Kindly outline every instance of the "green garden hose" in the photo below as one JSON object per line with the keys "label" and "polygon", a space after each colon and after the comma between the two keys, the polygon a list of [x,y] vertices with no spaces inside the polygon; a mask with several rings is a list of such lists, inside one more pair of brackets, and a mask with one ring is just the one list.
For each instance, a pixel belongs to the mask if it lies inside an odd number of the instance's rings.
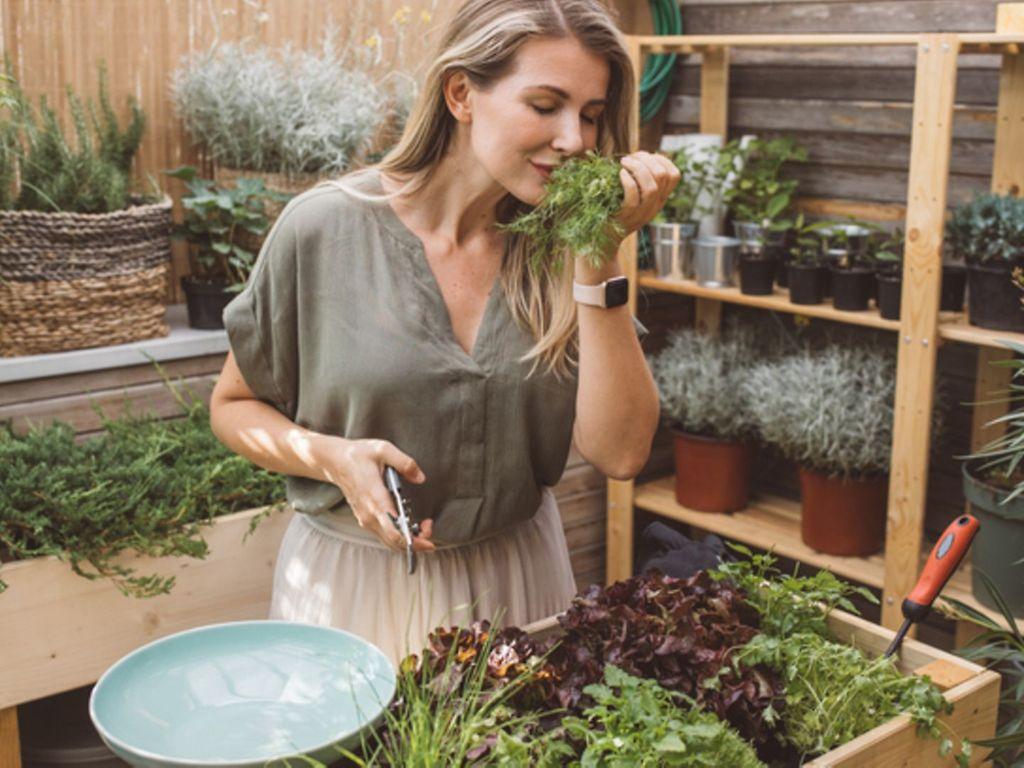
{"label": "green garden hose", "polygon": [[[642,122],[647,122],[657,114],[668,97],[671,87],[677,56],[676,54],[656,54],[649,57],[644,66],[640,86],[641,105],[640,118]],[[677,35],[682,33],[682,21],[678,0],[650,0],[650,7],[655,34]],[[651,267],[653,254],[647,228],[643,227],[638,234],[638,268],[644,269]]]}

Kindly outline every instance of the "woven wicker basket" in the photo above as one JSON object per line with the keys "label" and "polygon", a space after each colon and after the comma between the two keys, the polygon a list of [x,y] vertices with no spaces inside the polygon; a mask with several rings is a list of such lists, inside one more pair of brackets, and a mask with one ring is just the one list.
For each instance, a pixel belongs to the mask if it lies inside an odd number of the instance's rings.
{"label": "woven wicker basket", "polygon": [[0,357],[48,353],[131,342],[164,336],[170,332],[164,320],[170,253],[171,199],[165,196],[160,202],[135,205],[123,210],[102,214],[59,213],[0,210]]}

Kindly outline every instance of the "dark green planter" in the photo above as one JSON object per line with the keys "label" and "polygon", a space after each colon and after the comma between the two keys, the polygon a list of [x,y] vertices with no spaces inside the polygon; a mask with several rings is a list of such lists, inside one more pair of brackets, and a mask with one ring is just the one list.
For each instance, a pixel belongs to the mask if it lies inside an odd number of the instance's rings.
{"label": "dark green planter", "polygon": [[[1024,556],[1024,497],[1019,497],[1007,504],[998,503],[1005,493],[979,480],[968,472],[968,464],[964,463],[962,471],[964,492],[972,512],[981,524],[972,547],[972,561],[976,568],[980,567],[993,581],[1006,600],[1015,617],[1024,618],[1024,563],[1018,563]],[[996,608],[975,569],[971,586],[975,597],[983,604],[991,608]]]}

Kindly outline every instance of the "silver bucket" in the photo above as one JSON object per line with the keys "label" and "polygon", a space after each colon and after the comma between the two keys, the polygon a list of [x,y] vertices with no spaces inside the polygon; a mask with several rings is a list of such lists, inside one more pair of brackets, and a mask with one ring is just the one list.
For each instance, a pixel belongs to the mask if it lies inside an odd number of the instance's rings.
{"label": "silver bucket", "polygon": [[740,240],[724,236],[700,237],[694,241],[694,267],[697,284],[706,287],[727,287],[736,285],[736,275],[738,264]]}
{"label": "silver bucket", "polygon": [[746,222],[734,222],[733,226],[735,237],[741,242],[741,253],[753,256],[760,256],[766,243],[766,228],[756,223]]}
{"label": "silver bucket", "polygon": [[650,225],[656,273],[659,278],[679,279],[692,278],[691,242],[696,234],[697,224],[692,222],[684,223],[655,223]]}

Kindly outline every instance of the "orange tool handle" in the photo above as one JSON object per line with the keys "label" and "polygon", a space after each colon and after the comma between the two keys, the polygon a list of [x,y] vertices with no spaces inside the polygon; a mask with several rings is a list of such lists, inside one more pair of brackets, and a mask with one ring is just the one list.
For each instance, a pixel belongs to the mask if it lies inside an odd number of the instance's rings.
{"label": "orange tool handle", "polygon": [[981,525],[974,516],[965,514],[959,517],[950,524],[937,541],[928,558],[917,584],[904,602],[904,615],[908,617],[908,604],[911,612],[922,609],[926,612],[930,607],[962,560]]}

